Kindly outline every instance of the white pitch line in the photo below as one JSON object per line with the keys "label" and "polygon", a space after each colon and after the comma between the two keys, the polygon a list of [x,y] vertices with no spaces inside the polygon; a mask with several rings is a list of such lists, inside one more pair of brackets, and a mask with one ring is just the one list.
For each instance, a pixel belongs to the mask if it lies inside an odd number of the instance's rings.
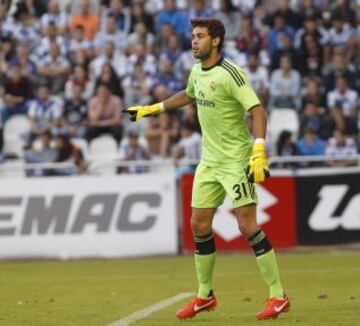
{"label": "white pitch line", "polygon": [[154,304],[143,309],[135,312],[132,314],[124,318],[114,322],[109,325],[110,326],[127,326],[139,320],[147,317],[153,313],[157,311],[165,308],[177,302],[192,296],[195,294],[193,293],[187,292],[189,293],[181,293],[172,297]]}

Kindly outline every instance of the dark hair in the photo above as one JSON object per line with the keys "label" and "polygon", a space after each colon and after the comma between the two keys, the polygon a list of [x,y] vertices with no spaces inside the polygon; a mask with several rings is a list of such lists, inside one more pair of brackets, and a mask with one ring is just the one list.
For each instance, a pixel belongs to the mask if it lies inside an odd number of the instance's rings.
{"label": "dark hair", "polygon": [[205,27],[208,29],[209,35],[213,38],[219,37],[220,38],[220,42],[218,48],[219,52],[222,49],[225,35],[225,29],[224,25],[221,20],[210,18],[212,19],[200,18],[195,18],[191,19],[191,25],[193,30],[196,27]]}
{"label": "dark hair", "polygon": [[65,134],[59,134],[56,138],[61,140],[62,141],[62,145],[59,149],[58,153],[57,162],[63,162],[67,160],[72,157],[73,146],[70,140],[70,139],[69,135]]}
{"label": "dark hair", "polygon": [[277,155],[281,156],[282,151],[287,140],[292,138],[292,134],[291,132],[287,130],[283,130],[280,134],[278,139],[277,142],[276,146],[277,150]]}
{"label": "dark hair", "polygon": [[194,131],[194,127],[192,123],[189,121],[184,121],[181,125],[181,129],[185,129],[193,132]]}

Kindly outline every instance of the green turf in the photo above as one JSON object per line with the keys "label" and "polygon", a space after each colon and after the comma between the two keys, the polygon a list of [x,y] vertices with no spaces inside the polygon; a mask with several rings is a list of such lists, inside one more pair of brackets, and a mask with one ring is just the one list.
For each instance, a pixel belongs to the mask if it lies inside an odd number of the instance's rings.
{"label": "green turf", "polygon": [[[196,287],[192,257],[175,257],[173,258],[148,258],[144,259],[64,262],[17,262],[0,264],[0,325],[22,326],[27,325],[72,325],[76,326],[107,325],[132,313],[182,292],[193,291]],[[258,272],[255,260],[251,255],[219,255],[215,271],[215,288],[219,304],[215,312],[199,314],[195,319],[188,321],[176,321],[173,313],[187,301],[179,302],[133,324],[136,325],[186,325],[213,325],[220,326],[243,325],[247,326],[256,325],[353,326],[360,325],[359,317],[360,307],[360,253],[328,254],[293,254],[286,253],[277,255],[284,285],[292,302],[291,313],[281,315],[277,321],[256,321],[254,316],[267,294],[267,290]]]}

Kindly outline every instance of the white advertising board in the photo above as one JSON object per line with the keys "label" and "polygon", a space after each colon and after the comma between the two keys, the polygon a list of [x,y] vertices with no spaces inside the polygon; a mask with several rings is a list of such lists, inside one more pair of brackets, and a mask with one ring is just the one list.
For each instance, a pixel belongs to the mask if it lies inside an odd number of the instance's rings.
{"label": "white advertising board", "polygon": [[16,179],[2,179],[0,190],[0,259],[13,258],[47,258],[116,257],[127,257],[160,254],[173,254],[177,253],[178,243],[175,192],[175,176],[171,173],[160,174],[125,175],[106,177],[89,176],[79,177],[59,177]]}

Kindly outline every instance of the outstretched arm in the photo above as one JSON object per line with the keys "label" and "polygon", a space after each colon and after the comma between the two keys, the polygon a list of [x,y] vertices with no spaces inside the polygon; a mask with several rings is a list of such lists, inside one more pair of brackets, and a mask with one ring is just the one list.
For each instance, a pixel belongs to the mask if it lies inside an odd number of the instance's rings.
{"label": "outstretched arm", "polygon": [[187,105],[194,101],[195,100],[187,95],[185,90],[183,90],[179,92],[170,97],[163,102],[165,110],[172,109]]}
{"label": "outstretched arm", "polygon": [[189,97],[186,93],[186,91],[182,90],[164,101],[152,105],[144,106],[138,106],[130,107],[123,110],[129,114],[132,121],[136,121],[144,117],[151,115],[160,113],[166,110],[174,109],[183,106],[187,105],[194,101],[194,99]]}

